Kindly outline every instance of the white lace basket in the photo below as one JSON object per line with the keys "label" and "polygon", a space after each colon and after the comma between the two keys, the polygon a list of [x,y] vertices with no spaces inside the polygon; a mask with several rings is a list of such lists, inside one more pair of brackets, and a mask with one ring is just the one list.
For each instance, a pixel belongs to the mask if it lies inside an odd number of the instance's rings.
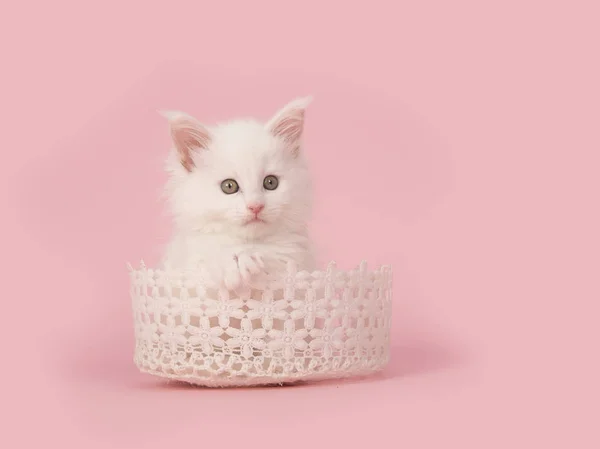
{"label": "white lace basket", "polygon": [[321,380],[369,374],[382,370],[389,360],[392,295],[392,270],[388,265],[369,271],[364,261],[356,270],[338,271],[332,262],[326,271],[298,272],[290,265],[285,279],[271,280],[259,288],[255,286],[234,292],[209,288],[199,275],[174,273],[146,268],[142,262],[138,270],[130,267],[135,335],[135,349],[134,362],[140,371],[165,378],[211,387],[262,385]]}

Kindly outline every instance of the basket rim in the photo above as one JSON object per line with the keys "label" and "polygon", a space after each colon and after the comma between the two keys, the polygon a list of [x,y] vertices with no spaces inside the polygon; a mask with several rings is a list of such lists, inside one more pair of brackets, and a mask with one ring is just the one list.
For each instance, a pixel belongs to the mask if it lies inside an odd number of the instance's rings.
{"label": "basket rim", "polygon": [[[378,264],[371,268],[368,264],[366,260],[362,259],[360,263],[349,269],[344,269],[338,268],[337,262],[333,260],[327,263],[325,269],[316,269],[311,271],[307,270],[298,270],[296,264],[291,261],[287,263],[286,271],[288,275],[301,275],[313,277],[326,276],[331,273],[344,274],[367,273],[371,274],[378,273],[390,273],[393,271],[392,264]],[[177,275],[183,277],[191,277],[196,278],[199,276],[190,269],[179,270],[171,269],[167,269],[163,267],[154,267],[146,265],[142,258],[136,266],[130,262],[126,262],[126,267],[130,273],[143,272],[151,272],[157,275]]]}

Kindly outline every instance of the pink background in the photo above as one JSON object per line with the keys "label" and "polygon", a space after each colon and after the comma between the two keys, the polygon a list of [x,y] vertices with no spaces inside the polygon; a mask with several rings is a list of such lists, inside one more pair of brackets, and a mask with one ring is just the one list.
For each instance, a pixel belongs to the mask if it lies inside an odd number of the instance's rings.
{"label": "pink background", "polygon": [[[344,447],[467,448],[599,447],[599,374],[600,132],[600,9],[597,1],[508,1],[426,0],[417,2],[227,1],[89,2],[56,0],[5,4],[0,15],[2,148],[3,326],[2,447],[24,447],[61,441],[63,447],[93,448],[162,447]],[[369,380],[278,389],[210,390],[170,387],[138,373],[132,363],[132,332],[126,261],[155,261],[169,227],[157,200],[163,178],[161,165],[169,144],[166,125],[156,109],[181,109],[209,122],[239,115],[268,116],[294,96],[314,94],[306,131],[307,152],[314,166],[318,195],[314,230],[324,260],[335,259],[344,267],[360,262],[392,263],[395,270],[395,324],[391,364],[386,372]]]}

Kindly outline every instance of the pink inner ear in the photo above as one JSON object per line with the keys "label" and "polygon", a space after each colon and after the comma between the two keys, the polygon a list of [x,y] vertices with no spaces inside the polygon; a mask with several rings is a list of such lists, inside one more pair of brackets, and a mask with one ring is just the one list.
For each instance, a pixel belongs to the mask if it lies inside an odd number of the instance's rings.
{"label": "pink inner ear", "polygon": [[198,150],[207,149],[210,141],[210,137],[207,130],[200,125],[184,118],[172,124],[171,135],[182,164],[187,171],[191,171],[195,165],[193,159],[193,153]]}
{"label": "pink inner ear", "polygon": [[275,135],[280,137],[291,143],[297,142],[302,134],[304,111],[300,110],[295,110],[289,115],[284,116],[274,124],[272,131]]}
{"label": "pink inner ear", "polygon": [[275,120],[271,127],[271,131],[274,135],[283,139],[288,146],[288,151],[290,151],[293,157],[297,156],[300,150],[300,140],[303,131],[304,117],[304,109],[292,109]]}

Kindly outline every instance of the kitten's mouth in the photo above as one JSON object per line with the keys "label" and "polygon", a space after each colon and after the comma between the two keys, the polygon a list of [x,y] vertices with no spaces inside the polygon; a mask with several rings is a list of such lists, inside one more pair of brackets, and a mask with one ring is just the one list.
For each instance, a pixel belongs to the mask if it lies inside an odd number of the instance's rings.
{"label": "kitten's mouth", "polygon": [[244,224],[245,225],[256,224],[261,223],[265,223],[265,221],[264,220],[260,218],[255,216],[247,220]]}

